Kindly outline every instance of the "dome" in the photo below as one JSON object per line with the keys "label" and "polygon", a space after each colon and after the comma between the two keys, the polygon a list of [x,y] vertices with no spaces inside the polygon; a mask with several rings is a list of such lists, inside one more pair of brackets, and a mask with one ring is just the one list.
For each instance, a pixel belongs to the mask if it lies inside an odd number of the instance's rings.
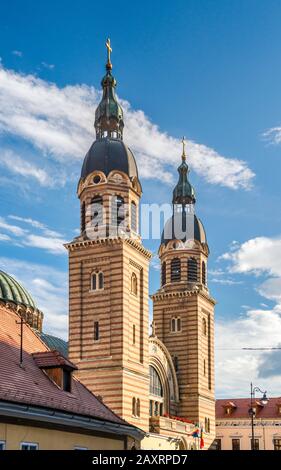
{"label": "dome", "polygon": [[60,352],[64,357],[68,357],[68,342],[58,337],[41,332],[40,335],[41,340],[48,346],[50,350],[56,350]]}
{"label": "dome", "polygon": [[196,240],[203,244],[207,244],[207,240],[205,230],[203,225],[201,221],[197,217],[194,213],[186,213],[185,211],[176,213],[166,222],[162,235],[161,240],[161,244],[166,244],[172,240],[180,240],[185,242],[187,240]]}
{"label": "dome", "polygon": [[114,170],[126,173],[130,178],[134,177],[138,177],[138,173],[135,159],[133,154],[130,149],[126,146],[122,140],[110,138],[103,138],[95,141],[92,145],[85,157],[81,173],[81,178],[84,178],[94,171],[102,171],[107,177],[110,172]]}
{"label": "dome", "polygon": [[37,308],[34,301],[30,295],[25,288],[18,283],[15,279],[6,273],[0,270],[0,300],[7,302],[12,302],[19,305],[23,305],[35,309]]}

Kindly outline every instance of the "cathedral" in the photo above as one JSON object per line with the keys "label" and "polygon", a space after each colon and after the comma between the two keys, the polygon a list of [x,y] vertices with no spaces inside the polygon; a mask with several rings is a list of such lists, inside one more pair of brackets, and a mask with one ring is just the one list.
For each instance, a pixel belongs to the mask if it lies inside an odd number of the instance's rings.
{"label": "cathedral", "polygon": [[78,369],[76,376],[111,409],[123,419],[146,432],[142,448],[169,449],[173,442],[181,449],[193,448],[197,427],[199,434],[204,435],[204,449],[209,449],[215,437],[214,354],[214,301],[209,292],[207,284],[207,265],[209,250],[204,226],[195,213],[196,194],[190,182],[184,140],[177,184],[171,197],[174,212],[164,227],[158,253],[161,266],[160,287],[151,297],[153,304],[153,317],[152,332],[149,337],[149,301],[148,282],[151,254],[142,243],[139,227],[139,211],[141,202],[142,188],[134,155],[123,140],[124,119],[123,112],[115,93],[116,81],[112,73],[111,47],[108,39],[106,71],[102,81],[102,97],[95,113],[96,138],[84,159],[77,191],[80,202],[81,231],[79,236],[66,245],[69,255],[69,331],[68,358]]}

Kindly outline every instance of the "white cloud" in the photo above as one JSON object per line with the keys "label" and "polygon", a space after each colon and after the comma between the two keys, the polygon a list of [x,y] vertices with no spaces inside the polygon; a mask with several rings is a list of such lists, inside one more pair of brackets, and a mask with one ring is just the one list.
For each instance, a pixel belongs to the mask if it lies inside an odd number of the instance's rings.
{"label": "white cloud", "polygon": [[68,326],[68,295],[67,272],[60,271],[46,265],[32,263],[25,261],[10,258],[0,257],[0,263],[1,269],[16,278],[27,290],[32,296],[37,306],[44,314],[44,319],[43,330],[48,333],[60,336],[66,339]]}
{"label": "white cloud", "polygon": [[[45,224],[30,218],[27,218],[11,215],[7,218],[9,218],[31,226],[34,230],[39,230],[39,234],[30,232],[30,230],[10,223],[2,217],[0,217],[0,228],[4,231],[6,231],[14,236],[14,238],[9,237],[9,241],[13,244],[19,246],[27,246],[41,249],[53,254],[66,254],[66,250],[63,245],[67,242],[60,233],[49,229]],[[0,241],[7,241],[7,234],[3,234],[0,238]]]}
{"label": "white cloud", "polygon": [[237,243],[235,249],[228,253],[223,254],[220,258],[231,262],[232,263],[230,271],[234,273],[248,273],[261,274],[263,271],[275,276],[281,276],[281,238],[258,237],[249,240],[240,245]]}
{"label": "white cloud", "polygon": [[35,179],[41,186],[46,187],[52,187],[54,183],[51,178],[48,174],[47,171],[26,160],[18,155],[14,152],[6,149],[0,153],[0,164],[8,169],[11,173],[19,175],[28,178],[30,177]]}
{"label": "white cloud", "polygon": [[54,64],[50,64],[43,61],[42,63],[41,61],[41,65],[45,68],[51,70],[52,70],[56,67],[55,66]]}
{"label": "white cloud", "polygon": [[269,355],[263,351],[244,351],[241,349],[247,347],[252,348],[277,347],[281,342],[281,311],[277,308],[270,310],[250,310],[240,318],[234,319],[227,321],[218,321],[216,324],[216,389],[218,397],[243,397],[249,395],[250,382],[258,383],[260,387],[267,390],[270,395],[280,395],[280,376],[267,375],[264,362],[265,358]]}
{"label": "white cloud", "polygon": [[[91,87],[85,85],[67,86],[59,88],[54,84],[39,79],[32,75],[22,75],[0,67],[0,131],[23,138],[44,152],[45,157],[50,157],[67,165],[81,161],[94,138],[93,122],[94,118],[94,111],[100,96],[100,92]],[[178,140],[163,132],[140,110],[133,110],[128,102],[122,101],[125,112],[125,139],[136,155],[138,162],[141,176],[145,178],[156,178],[169,183],[175,176],[175,166],[180,160],[180,144]],[[210,183],[228,187],[233,189],[242,188],[248,189],[251,185],[254,174],[244,161],[219,155],[216,151],[206,146],[190,141],[188,145],[188,153],[192,168]]]}
{"label": "white cloud", "polygon": [[271,352],[257,351],[242,351],[242,348],[277,348],[281,343],[281,238],[257,237],[240,244],[232,244],[230,251],[219,258],[230,263],[227,270],[232,273],[253,274],[258,278],[268,276],[255,289],[264,297],[276,303],[271,309],[261,302],[262,309],[252,309],[247,306],[242,306],[246,311],[240,317],[227,321],[219,321],[216,326],[217,366],[217,387],[219,396],[234,396],[245,395],[249,382],[258,380],[259,385],[273,395],[280,394],[280,368],[278,364],[279,353],[275,351]]}
{"label": "white cloud", "polygon": [[281,142],[281,126],[277,126],[270,129],[263,133],[263,137],[271,143],[276,144],[280,144]]}

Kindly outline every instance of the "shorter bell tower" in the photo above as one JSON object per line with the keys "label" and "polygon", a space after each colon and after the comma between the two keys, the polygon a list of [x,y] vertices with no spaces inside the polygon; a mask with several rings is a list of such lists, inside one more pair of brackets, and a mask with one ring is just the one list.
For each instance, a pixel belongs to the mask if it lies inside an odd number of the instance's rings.
{"label": "shorter bell tower", "polygon": [[207,264],[209,252],[205,230],[202,223],[195,213],[195,191],[188,179],[189,169],[186,162],[185,143],[183,138],[182,162],[178,169],[179,179],[173,193],[173,215],[165,225],[158,254],[161,262],[161,288],[152,296],[153,304],[153,317],[156,327],[157,335],[167,348],[173,359],[179,387],[179,400],[177,414],[192,420],[205,431],[204,438],[207,447],[211,444],[215,436],[215,406],[214,383],[214,310],[215,300],[211,297],[207,284]]}

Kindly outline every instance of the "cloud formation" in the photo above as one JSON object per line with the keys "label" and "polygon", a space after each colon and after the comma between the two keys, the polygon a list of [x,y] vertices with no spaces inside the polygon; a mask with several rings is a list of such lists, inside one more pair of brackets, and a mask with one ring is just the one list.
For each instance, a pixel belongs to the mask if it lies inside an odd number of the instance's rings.
{"label": "cloud formation", "polygon": [[[63,245],[67,242],[63,237],[63,235],[55,231],[51,230],[44,224],[29,218],[24,218],[12,215],[10,215],[7,219],[15,220],[24,225],[24,227],[11,223],[4,218],[0,216],[0,228],[3,232],[0,237],[0,242],[8,242],[11,244],[21,247],[25,247],[27,246],[44,250],[52,254],[62,254],[66,255],[66,251]],[[25,225],[31,226],[28,229]],[[32,226],[33,231],[29,230]]]}
{"label": "cloud formation", "polygon": [[229,263],[227,270],[233,274],[243,274],[254,275],[257,279],[262,278],[260,284],[255,288],[259,294],[274,303],[272,308],[263,303],[259,309],[255,309],[245,306],[246,311],[235,319],[230,321],[219,321],[216,329],[217,339],[217,384],[220,393],[227,395],[227,391],[236,390],[233,394],[237,397],[244,391],[248,381],[259,379],[263,388],[268,390],[269,394],[280,394],[280,369],[281,351],[276,350],[270,351],[242,351],[242,348],[278,348],[281,342],[281,238],[257,237],[240,244],[236,243],[232,244],[230,251],[219,258]]}
{"label": "cloud formation", "polygon": [[[23,75],[4,68],[0,64],[0,131],[24,139],[42,152],[46,158],[68,165],[77,163],[81,164],[81,160],[85,154],[94,138],[93,122],[94,118],[94,110],[100,98],[100,92],[91,87],[84,85],[67,86],[60,88],[53,84],[38,78],[33,75]],[[166,133],[161,131],[158,126],[150,121],[143,111],[133,109],[127,101],[121,101],[125,111],[125,140],[135,153],[142,178],[157,178],[165,182],[169,182],[175,177],[175,163],[179,161],[180,149],[179,141]],[[232,158],[226,158],[207,146],[190,141],[187,146],[192,169],[209,183],[223,186],[234,189],[242,188],[247,189],[251,187],[254,174],[244,161]],[[41,184],[47,184],[48,178],[29,169],[31,176],[36,177]]]}
{"label": "cloud formation", "polygon": [[68,290],[67,281],[67,273],[53,268],[49,266],[11,258],[0,257],[0,268],[17,279],[27,290],[32,296],[37,306],[44,314],[44,319],[43,328],[44,332],[53,334],[67,339],[68,317],[68,309],[67,294]]}

